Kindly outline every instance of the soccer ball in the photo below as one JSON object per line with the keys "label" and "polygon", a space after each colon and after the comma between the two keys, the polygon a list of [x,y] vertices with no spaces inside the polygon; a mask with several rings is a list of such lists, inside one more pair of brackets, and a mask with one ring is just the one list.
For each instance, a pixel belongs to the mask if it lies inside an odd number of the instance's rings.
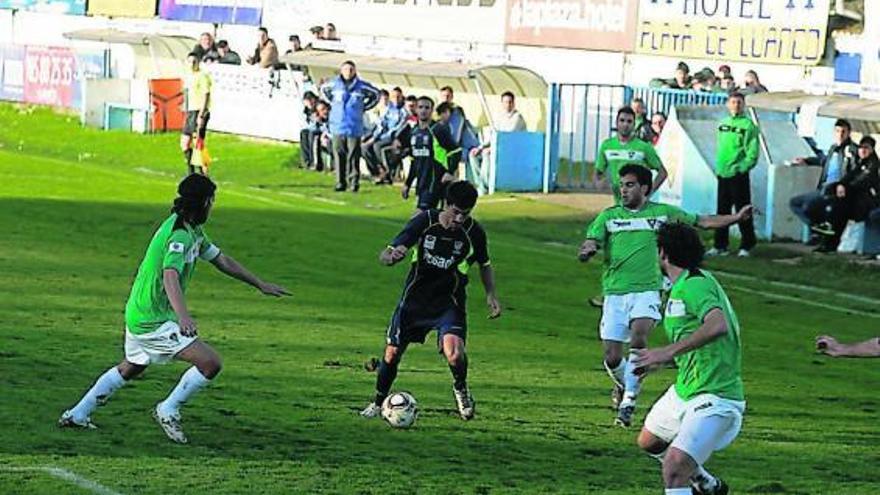
{"label": "soccer ball", "polygon": [[415,422],[418,415],[418,406],[417,402],[413,396],[406,392],[397,392],[388,396],[383,402],[381,412],[382,416],[387,422],[391,426],[395,428],[407,428],[412,426]]}

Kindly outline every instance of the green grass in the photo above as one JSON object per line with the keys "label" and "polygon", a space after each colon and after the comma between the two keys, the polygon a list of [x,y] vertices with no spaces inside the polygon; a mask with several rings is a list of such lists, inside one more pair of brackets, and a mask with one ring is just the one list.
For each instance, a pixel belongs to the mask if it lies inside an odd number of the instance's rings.
{"label": "green grass", "polygon": [[[393,190],[366,186],[359,195],[331,193],[332,178],[287,167],[296,149],[211,135],[212,175],[221,185],[208,231],[223,249],[266,278],[288,286],[296,296],[287,300],[272,300],[202,264],[187,296],[204,338],[221,352],[226,366],[217,380],[183,409],[191,445],[171,445],[149,417],[149,410],[174,384],[184,365],[156,366],[118,392],[94,417],[99,431],[58,430],[54,421],[101,372],[121,358],[122,310],[133,274],[154,229],[167,213],[182,169],[175,135],[142,136],[82,129],[68,117],[0,105],[0,359],[0,433],[0,493],[91,493],[42,472],[17,469],[52,466],[66,469],[122,493],[542,494],[547,493],[660,494],[659,467],[635,448],[635,432],[612,428],[596,326],[599,313],[584,302],[598,291],[600,266],[576,264],[573,254],[583,225],[593,214],[522,198],[482,203],[475,214],[487,228],[505,316],[487,322],[480,283],[470,288],[471,385],[479,403],[477,420],[464,424],[454,416],[448,371],[430,344],[409,350],[396,385],[416,395],[423,410],[415,429],[400,432],[355,416],[371,395],[375,376],[361,365],[382,350],[384,327],[401,288],[406,268],[380,268],[375,257],[412,211]],[[753,260],[724,260],[717,268],[755,278],[722,276],[742,322],[748,411],[740,438],[709,461],[708,468],[726,478],[737,493],[876,494],[878,367],[869,361],[825,359],[812,353],[812,336],[828,329],[848,340],[876,335],[878,304],[841,295],[843,291],[878,298],[877,270],[855,269],[834,258],[810,258],[794,268],[773,260],[788,255],[763,245]],[[637,419],[674,378],[670,369],[648,379]],[[773,280],[815,287],[797,288],[768,284]],[[659,329],[651,338],[657,344],[665,341]]]}

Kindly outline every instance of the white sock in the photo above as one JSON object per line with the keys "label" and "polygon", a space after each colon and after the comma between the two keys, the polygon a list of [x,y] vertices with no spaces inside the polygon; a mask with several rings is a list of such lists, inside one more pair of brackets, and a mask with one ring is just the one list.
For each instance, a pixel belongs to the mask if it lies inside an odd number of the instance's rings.
{"label": "white sock", "polygon": [[109,398],[113,393],[125,384],[125,380],[119,372],[115,365],[98,378],[94,384],[85,394],[81,399],[78,404],[71,409],[71,413],[75,421],[81,423],[85,421],[95,409],[98,405],[99,401],[103,402]]}
{"label": "white sock", "polygon": [[692,495],[692,491],[690,487],[683,488],[665,488],[665,495]]}
{"label": "white sock", "polygon": [[638,350],[631,347],[630,351],[629,358],[626,362],[626,366],[624,374],[624,381],[625,389],[624,393],[623,404],[630,405],[634,405],[641,389],[641,383],[637,375],[635,375],[635,359],[637,356],[633,351]]}
{"label": "white sock", "polygon": [[612,369],[603,359],[603,364],[607,372],[616,385],[623,387],[624,385],[624,373],[627,362],[625,359],[622,359],[618,365],[618,366]]}
{"label": "white sock", "polygon": [[714,490],[718,483],[717,478],[710,473],[701,465],[698,465],[691,479],[692,482],[697,485],[700,490],[704,492],[710,492]]}
{"label": "white sock", "polygon": [[159,404],[158,408],[160,413],[165,416],[178,416],[180,406],[184,404],[192,395],[205,386],[210,383],[210,379],[205,378],[195,366],[192,366],[182,375],[179,382],[164,401]]}

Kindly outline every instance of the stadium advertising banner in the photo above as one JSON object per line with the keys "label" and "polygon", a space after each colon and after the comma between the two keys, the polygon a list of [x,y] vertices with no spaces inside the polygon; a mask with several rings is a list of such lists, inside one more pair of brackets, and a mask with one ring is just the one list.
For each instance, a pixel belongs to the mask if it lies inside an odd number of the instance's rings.
{"label": "stadium advertising banner", "polygon": [[0,0],[0,9],[12,9],[54,14],[79,15],[85,14],[86,10],[86,0]]}
{"label": "stadium advertising banner", "polygon": [[156,0],[89,0],[87,9],[88,15],[100,15],[114,17],[118,16],[123,17],[150,18],[155,16],[157,9],[157,4]]}
{"label": "stadium advertising banner", "polygon": [[102,76],[104,71],[104,59],[101,53],[91,53],[77,54],[71,48],[26,46],[24,58],[24,80],[23,89],[24,101],[28,103],[48,105],[71,108],[80,107],[82,95],[82,81],[87,78]]}
{"label": "stadium advertising banner", "polygon": [[636,38],[636,49],[638,53],[689,58],[708,58],[720,60],[784,64],[815,65],[820,61],[824,51],[830,0],[640,0]]}
{"label": "stadium advertising banner", "polygon": [[2,45],[0,48],[0,100],[15,101],[20,102],[24,100],[24,69],[25,47],[17,45]]}
{"label": "stadium advertising banner", "polygon": [[262,16],[262,0],[160,0],[159,7],[159,16],[163,19],[225,24],[235,24],[260,25]]}
{"label": "stadium advertising banner", "polygon": [[506,43],[514,44],[596,50],[620,51],[631,52],[634,48],[638,0],[509,0],[507,12],[506,35]]}

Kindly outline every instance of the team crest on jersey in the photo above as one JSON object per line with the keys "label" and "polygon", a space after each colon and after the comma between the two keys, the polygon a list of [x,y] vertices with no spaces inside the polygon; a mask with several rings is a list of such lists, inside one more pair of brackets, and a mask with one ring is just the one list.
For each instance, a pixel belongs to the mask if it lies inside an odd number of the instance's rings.
{"label": "team crest on jersey", "polygon": [[463,246],[464,242],[462,241],[456,241],[454,242],[453,251],[455,255],[457,255],[461,254],[461,250]]}
{"label": "team crest on jersey", "polygon": [[670,317],[682,317],[686,315],[686,309],[684,301],[679,299],[670,299],[667,303],[665,314],[665,316]]}
{"label": "team crest on jersey", "polygon": [[185,246],[183,243],[177,242],[173,242],[169,244],[169,249],[168,247],[169,252],[178,253],[182,254],[185,250]]}
{"label": "team crest on jersey", "polygon": [[425,238],[424,243],[424,247],[427,249],[434,249],[436,241],[436,237],[432,235],[426,235]]}

